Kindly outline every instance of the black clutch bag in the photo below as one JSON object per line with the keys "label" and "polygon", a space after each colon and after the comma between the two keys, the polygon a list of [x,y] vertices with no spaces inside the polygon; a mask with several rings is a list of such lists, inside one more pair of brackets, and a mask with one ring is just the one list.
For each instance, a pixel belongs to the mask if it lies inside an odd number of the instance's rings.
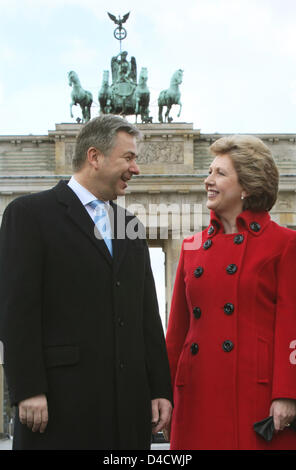
{"label": "black clutch bag", "polygon": [[[273,416],[269,416],[269,417],[262,420],[253,424],[253,429],[254,427],[255,432],[268,442],[271,441],[274,433],[274,425]],[[294,430],[296,433],[296,419],[290,424],[289,428]]]}

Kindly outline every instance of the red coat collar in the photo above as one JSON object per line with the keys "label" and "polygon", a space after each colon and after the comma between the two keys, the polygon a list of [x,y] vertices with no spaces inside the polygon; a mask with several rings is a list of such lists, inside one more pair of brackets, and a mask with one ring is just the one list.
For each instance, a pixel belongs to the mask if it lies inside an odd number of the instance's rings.
{"label": "red coat collar", "polygon": [[[239,214],[236,220],[239,233],[241,231],[248,230],[252,235],[257,236],[261,235],[265,228],[270,222],[270,215],[268,211],[255,212],[248,210],[246,210]],[[224,228],[222,223],[218,216],[211,210],[210,219],[210,223],[208,227],[208,233],[209,237],[212,237],[218,233],[224,233]]]}

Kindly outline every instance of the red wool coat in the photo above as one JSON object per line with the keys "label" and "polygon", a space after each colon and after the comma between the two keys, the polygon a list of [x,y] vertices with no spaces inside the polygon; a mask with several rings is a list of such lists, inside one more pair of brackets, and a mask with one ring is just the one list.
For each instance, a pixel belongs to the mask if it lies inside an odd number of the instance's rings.
{"label": "red wool coat", "polygon": [[253,431],[253,423],[268,417],[272,399],[283,398],[296,399],[296,371],[295,356],[296,320],[296,232],[279,226],[271,220],[268,212],[243,211],[237,219],[238,234],[225,234],[222,224],[212,211],[209,228],[191,238],[184,241],[177,272],[167,333],[167,346],[174,389],[174,406],[171,437],[171,449],[296,449],[296,433],[288,428],[276,434],[268,444]]}

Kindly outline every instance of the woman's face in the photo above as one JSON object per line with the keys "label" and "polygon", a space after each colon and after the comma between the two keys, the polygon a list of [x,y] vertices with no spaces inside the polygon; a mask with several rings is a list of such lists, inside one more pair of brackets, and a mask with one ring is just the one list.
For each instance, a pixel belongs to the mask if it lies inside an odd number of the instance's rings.
{"label": "woman's face", "polygon": [[246,193],[238,181],[238,177],[230,157],[226,154],[224,155],[217,155],[210,166],[209,171],[209,175],[204,182],[208,197],[207,204],[208,209],[213,210],[216,214],[221,215],[227,214],[229,213],[238,215],[243,209],[243,201],[241,197],[245,197]]}

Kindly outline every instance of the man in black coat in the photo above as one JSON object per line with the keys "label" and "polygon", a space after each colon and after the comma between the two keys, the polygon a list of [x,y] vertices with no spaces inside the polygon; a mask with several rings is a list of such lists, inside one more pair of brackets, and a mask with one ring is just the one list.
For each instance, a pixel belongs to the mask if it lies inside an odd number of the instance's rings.
{"label": "man in black coat", "polygon": [[[83,127],[77,139],[75,156],[73,160],[74,174],[69,182],[61,181],[52,189],[36,194],[19,197],[10,203],[4,213],[0,234],[0,339],[4,345],[5,369],[11,401],[17,408],[13,449],[150,449],[151,426],[156,433],[169,423],[171,411],[171,384],[164,339],[147,245],[139,221],[111,201],[124,194],[129,179],[140,172],[137,165],[136,128],[120,117],[109,115],[93,119]],[[103,210],[103,226],[101,215],[97,210],[98,204]]]}

